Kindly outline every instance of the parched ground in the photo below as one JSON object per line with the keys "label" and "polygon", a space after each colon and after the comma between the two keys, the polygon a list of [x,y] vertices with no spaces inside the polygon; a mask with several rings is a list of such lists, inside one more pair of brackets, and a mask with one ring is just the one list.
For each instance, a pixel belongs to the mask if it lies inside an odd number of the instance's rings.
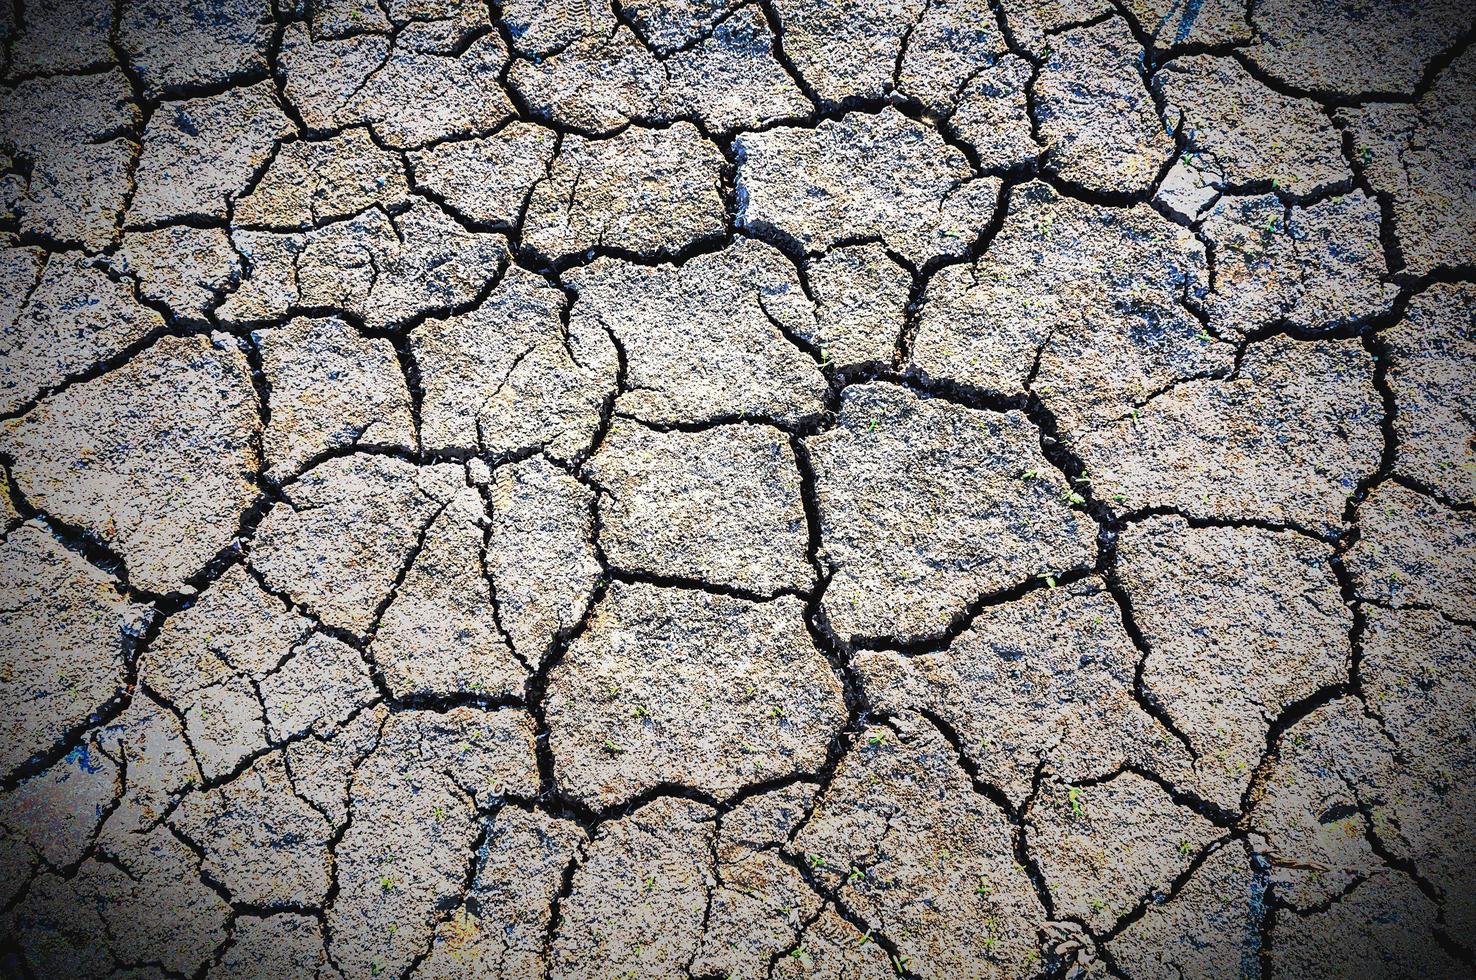
{"label": "parched ground", "polygon": [[1476,937],[1476,18],[1463,0],[28,0],[0,10],[0,975],[24,978],[1005,978],[1470,978]]}

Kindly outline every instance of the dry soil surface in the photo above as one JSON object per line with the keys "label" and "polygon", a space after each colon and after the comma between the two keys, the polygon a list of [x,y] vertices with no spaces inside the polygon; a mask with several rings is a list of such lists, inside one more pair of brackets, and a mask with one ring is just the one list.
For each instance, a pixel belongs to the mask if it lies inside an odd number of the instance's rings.
{"label": "dry soil surface", "polygon": [[5,0],[0,28],[0,975],[21,978],[931,978],[1470,978],[1476,904],[1476,16],[1458,0]]}

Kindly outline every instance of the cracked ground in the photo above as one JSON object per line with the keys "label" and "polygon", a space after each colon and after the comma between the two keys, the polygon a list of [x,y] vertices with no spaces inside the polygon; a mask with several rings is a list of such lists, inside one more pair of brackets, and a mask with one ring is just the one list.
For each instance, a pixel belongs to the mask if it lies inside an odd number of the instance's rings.
{"label": "cracked ground", "polygon": [[0,974],[20,978],[692,978],[1456,978],[1476,973],[1476,20],[1458,0],[4,0],[0,24]]}

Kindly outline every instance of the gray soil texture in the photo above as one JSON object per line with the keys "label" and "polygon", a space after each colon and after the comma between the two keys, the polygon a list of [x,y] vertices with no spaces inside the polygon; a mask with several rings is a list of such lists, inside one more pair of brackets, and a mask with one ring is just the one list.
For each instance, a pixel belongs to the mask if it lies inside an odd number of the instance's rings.
{"label": "gray soil texture", "polygon": [[1476,977],[1476,8],[1448,0],[0,0],[0,980],[1390,980]]}

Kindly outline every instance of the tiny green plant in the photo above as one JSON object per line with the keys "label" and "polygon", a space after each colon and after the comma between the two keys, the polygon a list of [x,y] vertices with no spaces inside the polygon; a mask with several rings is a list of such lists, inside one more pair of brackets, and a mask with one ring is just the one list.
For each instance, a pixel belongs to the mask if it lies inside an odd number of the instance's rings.
{"label": "tiny green plant", "polygon": [[1084,816],[1084,806],[1082,802],[1082,790],[1078,787],[1068,787],[1068,802],[1073,816],[1078,818]]}
{"label": "tiny green plant", "polygon": [[608,752],[613,755],[617,755],[622,754],[626,751],[624,747],[614,741],[613,739],[607,737],[602,740],[602,747]]}

